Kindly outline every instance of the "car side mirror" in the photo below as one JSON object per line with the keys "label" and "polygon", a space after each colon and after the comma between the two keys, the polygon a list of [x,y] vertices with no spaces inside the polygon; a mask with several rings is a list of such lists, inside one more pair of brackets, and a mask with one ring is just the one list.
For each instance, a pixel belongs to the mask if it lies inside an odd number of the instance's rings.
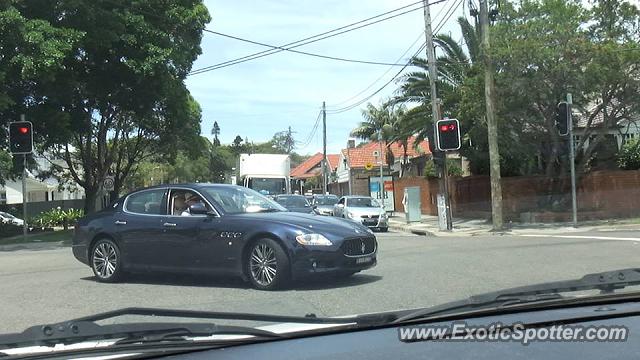
{"label": "car side mirror", "polygon": [[338,204],[335,206],[340,207],[344,207],[344,204]]}
{"label": "car side mirror", "polygon": [[195,215],[205,215],[209,214],[209,211],[206,206],[202,203],[196,203],[189,206],[189,210],[190,214]]}

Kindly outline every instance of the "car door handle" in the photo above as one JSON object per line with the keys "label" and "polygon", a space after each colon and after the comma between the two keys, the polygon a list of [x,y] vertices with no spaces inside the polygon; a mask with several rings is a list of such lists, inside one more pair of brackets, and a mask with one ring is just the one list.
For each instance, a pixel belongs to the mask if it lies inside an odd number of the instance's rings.
{"label": "car door handle", "polygon": [[162,225],[165,227],[175,227],[178,225],[175,223],[169,223],[167,222]]}
{"label": "car door handle", "polygon": [[126,221],[116,220],[114,223],[117,225],[126,225],[127,223]]}

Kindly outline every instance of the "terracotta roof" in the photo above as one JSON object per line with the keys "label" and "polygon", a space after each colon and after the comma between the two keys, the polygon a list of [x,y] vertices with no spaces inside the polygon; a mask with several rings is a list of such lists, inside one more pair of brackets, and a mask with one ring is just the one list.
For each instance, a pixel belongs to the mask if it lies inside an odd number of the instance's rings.
{"label": "terracotta roof", "polygon": [[[374,155],[374,151],[380,152],[380,142],[371,142],[361,146],[350,149],[343,149],[342,152],[348,159],[351,168],[362,168],[368,163],[376,165],[379,160]],[[422,141],[418,146],[419,150],[416,149],[414,145],[415,137],[411,137],[408,142],[407,153],[409,159],[411,158],[430,153],[429,146],[427,141]],[[404,150],[401,144],[396,141],[389,146],[396,159],[401,159],[404,155]],[[386,143],[383,143],[384,151],[386,154]]]}
{"label": "terracotta roof", "polygon": [[[290,176],[293,178],[308,178],[316,176],[320,174],[320,167],[321,161],[323,156],[322,153],[317,153],[312,156],[292,170],[291,169]],[[335,171],[339,160],[339,154],[327,154],[327,159],[331,168],[331,171]]]}
{"label": "terracotta roof", "polygon": [[331,170],[332,171],[336,171],[337,169],[340,158],[340,154],[327,154],[327,160],[330,166]]}

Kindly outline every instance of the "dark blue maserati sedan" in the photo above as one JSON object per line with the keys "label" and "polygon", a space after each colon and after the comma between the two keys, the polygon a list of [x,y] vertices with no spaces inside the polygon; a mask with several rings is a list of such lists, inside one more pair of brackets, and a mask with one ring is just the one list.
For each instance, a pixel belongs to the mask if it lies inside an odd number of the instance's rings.
{"label": "dark blue maserati sedan", "polygon": [[225,274],[239,276],[249,281],[256,289],[271,290],[284,286],[291,280],[314,274],[334,274],[340,276],[348,276],[377,265],[377,242],[375,236],[365,226],[345,219],[290,212],[274,201],[251,189],[234,185],[212,184],[189,184],[185,185],[164,185],[138,190],[123,197],[101,211],[82,218],[76,226],[73,241],[73,254],[81,262],[91,267],[97,280],[104,282],[117,282],[126,272],[145,271],[159,271]]}

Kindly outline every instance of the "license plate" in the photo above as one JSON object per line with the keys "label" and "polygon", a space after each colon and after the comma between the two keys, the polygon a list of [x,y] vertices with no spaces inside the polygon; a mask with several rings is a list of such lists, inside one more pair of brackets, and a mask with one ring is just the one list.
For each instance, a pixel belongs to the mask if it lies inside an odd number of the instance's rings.
{"label": "license plate", "polygon": [[356,264],[358,264],[367,263],[372,261],[372,257],[361,257],[356,259]]}

